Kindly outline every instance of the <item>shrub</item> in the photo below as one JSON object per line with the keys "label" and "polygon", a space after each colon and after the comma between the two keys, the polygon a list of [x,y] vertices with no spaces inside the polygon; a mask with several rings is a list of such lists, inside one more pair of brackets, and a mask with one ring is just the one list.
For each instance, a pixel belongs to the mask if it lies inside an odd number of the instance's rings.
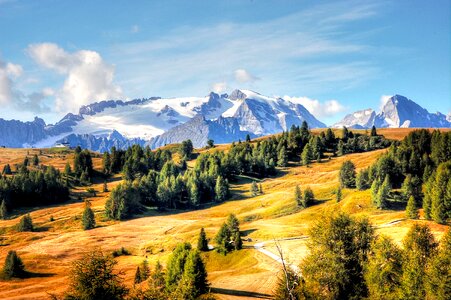
{"label": "shrub", "polygon": [[5,261],[5,263],[3,269],[3,274],[6,279],[10,279],[13,277],[20,278],[24,276],[26,272],[25,271],[24,265],[21,259],[17,254],[16,251],[10,250],[7,255]]}
{"label": "shrub", "polygon": [[17,230],[20,232],[30,232],[34,230],[34,228],[31,216],[28,214],[24,216],[23,216],[20,221],[17,227]]}

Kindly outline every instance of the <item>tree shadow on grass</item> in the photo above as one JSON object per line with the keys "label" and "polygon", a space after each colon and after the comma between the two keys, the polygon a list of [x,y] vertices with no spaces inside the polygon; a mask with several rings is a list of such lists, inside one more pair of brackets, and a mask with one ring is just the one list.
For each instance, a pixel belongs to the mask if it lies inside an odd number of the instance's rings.
{"label": "tree shadow on grass", "polygon": [[56,275],[57,274],[51,273],[46,273],[36,272],[26,271],[24,275],[22,277],[23,279],[30,278],[43,278],[52,277]]}
{"label": "tree shadow on grass", "polygon": [[238,296],[255,298],[266,299],[273,299],[272,295],[262,293],[247,291],[228,289],[212,287],[210,292],[214,293],[226,295]]}

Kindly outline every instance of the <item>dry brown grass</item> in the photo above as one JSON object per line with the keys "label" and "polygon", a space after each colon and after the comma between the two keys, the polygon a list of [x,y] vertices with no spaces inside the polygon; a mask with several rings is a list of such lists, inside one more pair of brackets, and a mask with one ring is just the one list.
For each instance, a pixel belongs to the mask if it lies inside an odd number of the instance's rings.
{"label": "dry brown grass", "polygon": [[[262,180],[264,194],[251,198],[249,183],[232,184],[233,199],[218,205],[194,211],[174,211],[163,214],[151,211],[130,220],[119,222],[106,220],[103,216],[104,205],[109,193],[98,192],[97,197],[90,198],[99,227],[89,231],[82,231],[80,219],[84,204],[77,201],[52,207],[33,209],[31,215],[40,232],[18,233],[12,228],[18,222],[19,214],[13,219],[0,222],[2,245],[0,249],[0,263],[9,250],[17,250],[28,270],[47,276],[0,283],[0,298],[23,299],[48,299],[46,292],[62,293],[66,289],[71,262],[87,251],[100,247],[103,251],[110,252],[125,246],[133,255],[118,257],[118,268],[124,271],[127,284],[131,285],[136,265],[147,258],[151,266],[158,260],[164,264],[177,242],[189,241],[195,246],[200,228],[205,227],[208,238],[212,239],[229,213],[235,213],[241,221],[241,229],[252,242],[245,242],[243,246],[251,248],[230,254],[224,257],[214,252],[205,253],[204,257],[212,286],[221,299],[246,299],[258,295],[251,293],[271,294],[280,268],[277,262],[252,249],[255,242],[307,235],[311,223],[320,220],[324,213],[343,211],[359,216],[367,216],[376,226],[404,218],[404,211],[379,211],[372,207],[368,191],[343,190],[343,200],[336,204],[333,192],[338,185],[338,171],[343,161],[349,159],[353,161],[358,169],[370,166],[385,150],[348,155],[306,167],[294,165],[282,170],[283,174],[278,177]],[[400,243],[412,222],[425,222],[431,226],[434,233],[438,238],[446,227],[422,220],[417,221],[403,221],[393,226],[376,229],[378,233],[388,235]],[[293,199],[294,187],[299,184],[303,190],[310,185],[319,201],[313,206],[304,210],[298,210]],[[279,242],[290,261],[297,263],[308,253],[304,239]],[[0,166],[6,163],[21,162],[29,150],[31,154],[37,149],[0,149]],[[64,168],[65,163],[73,157],[71,153],[63,154],[49,151],[39,157],[42,162]],[[198,152],[226,150],[230,145],[219,145],[213,149],[202,149]],[[110,191],[121,180],[117,175],[109,184]],[[86,195],[85,188],[78,188],[71,192]],[[96,168],[100,169],[102,159],[94,158]],[[102,191],[102,183],[92,185],[98,191]],[[407,134],[408,130],[396,131],[393,135]],[[267,249],[276,252],[273,244],[268,242]],[[49,222],[50,216],[54,217],[55,221]],[[242,296],[230,296],[230,292]]]}

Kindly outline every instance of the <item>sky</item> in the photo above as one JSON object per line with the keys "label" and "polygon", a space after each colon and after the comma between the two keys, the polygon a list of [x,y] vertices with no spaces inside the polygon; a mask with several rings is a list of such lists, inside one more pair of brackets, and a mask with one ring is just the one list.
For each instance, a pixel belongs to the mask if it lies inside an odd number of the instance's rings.
{"label": "sky", "polygon": [[211,91],[228,93],[237,88],[253,90],[265,95],[297,99],[320,120],[330,125],[339,120],[348,113],[365,108],[380,109],[381,101],[391,95],[400,94],[413,100],[431,112],[451,113],[451,0],[422,1],[418,0],[368,1],[313,1],[291,0],[269,1],[246,0],[208,1],[62,1],[45,0],[35,1],[0,0],[0,118],[28,121],[39,115],[48,123],[56,122],[69,112],[77,113],[80,106],[106,99],[131,99],[153,97],[205,96]]}

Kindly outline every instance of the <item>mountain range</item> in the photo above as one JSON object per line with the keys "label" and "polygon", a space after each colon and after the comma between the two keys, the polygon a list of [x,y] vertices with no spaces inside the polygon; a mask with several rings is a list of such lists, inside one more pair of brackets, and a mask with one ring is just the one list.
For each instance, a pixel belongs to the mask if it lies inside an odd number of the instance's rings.
{"label": "mountain range", "polygon": [[[78,114],[69,113],[56,123],[47,125],[44,120],[36,117],[32,122],[0,119],[0,145],[8,147],[49,147],[62,143],[102,152],[108,150],[113,146],[117,148],[125,148],[133,144],[148,145],[152,148],[191,139],[195,147],[204,147],[210,138],[217,143],[225,143],[245,138],[248,134],[252,137],[272,134],[287,130],[293,125],[301,125],[303,121],[307,122],[310,128],[323,128],[328,126],[315,118],[303,105],[294,100],[290,101],[277,97],[268,97],[249,90],[235,90],[230,94],[211,93],[204,97],[161,98],[157,97],[127,101],[117,100],[109,100],[97,102],[81,107]],[[389,99],[379,113],[371,109],[356,112],[348,115],[341,121],[333,125],[333,127],[368,128],[372,126],[381,127],[451,127],[451,116],[446,116],[440,113],[432,114],[411,100],[398,94]]]}

